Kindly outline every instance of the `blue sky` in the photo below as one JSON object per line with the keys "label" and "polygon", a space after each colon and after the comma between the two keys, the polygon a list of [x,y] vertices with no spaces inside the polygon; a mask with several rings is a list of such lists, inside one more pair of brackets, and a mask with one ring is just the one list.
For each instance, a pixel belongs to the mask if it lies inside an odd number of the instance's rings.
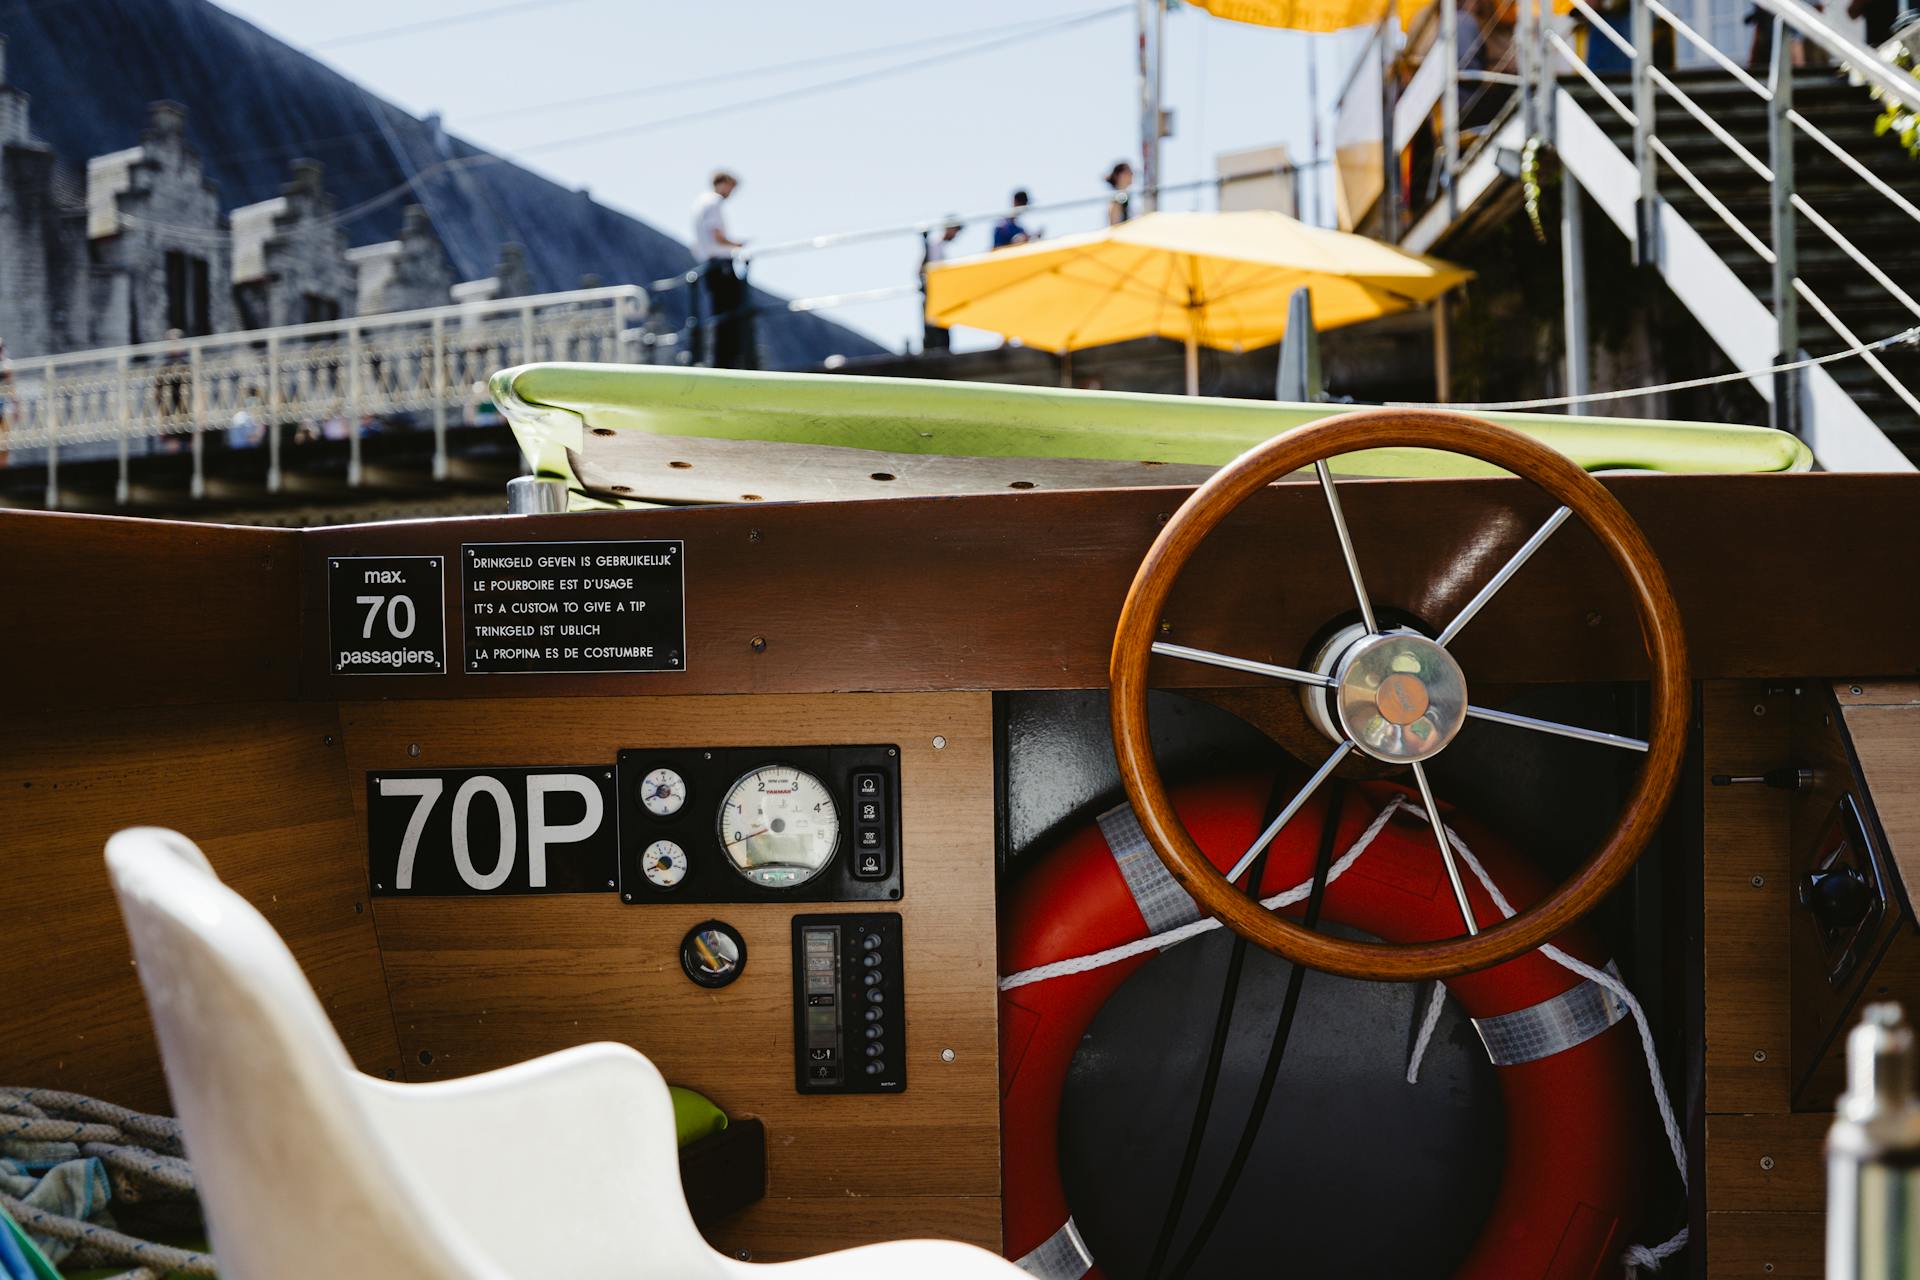
{"label": "blue sky", "polygon": [[[503,153],[685,240],[691,203],[715,165],[737,170],[744,183],[729,205],[730,230],[760,244],[996,207],[1019,185],[1041,203],[1096,195],[1108,165],[1138,152],[1133,7],[969,56],[765,105],[706,115],[730,104],[912,62],[1100,10],[1099,0],[981,0],[950,6],[882,0],[722,3],[652,0],[562,0],[515,9],[504,0],[219,0],[223,4],[417,114],[439,109],[452,132]],[[1222,22],[1192,8],[1168,15],[1165,102],[1176,114],[1176,136],[1162,145],[1165,182],[1211,177],[1216,152],[1283,142],[1301,159],[1308,151],[1307,59],[1315,48],[1322,99],[1332,98],[1357,47],[1356,34],[1310,37]],[[753,267],[754,281],[789,295],[811,296],[885,287],[914,279],[919,243],[906,237],[852,247],[767,258]],[[918,338],[917,301],[905,298],[835,309],[828,313],[894,347]],[[752,69],[916,41],[919,46],[803,70],[756,72]],[[507,10],[486,19],[364,40],[353,36],[488,8]],[[1049,235],[1091,227],[1103,216],[1094,209],[1036,217]],[[962,251],[985,248],[985,228],[970,228],[959,238]],[[1179,195],[1166,207],[1210,207],[1210,195]],[[636,92],[711,75],[724,79],[690,88]],[[570,137],[631,128],[631,132],[570,146]],[[619,94],[614,100],[553,106],[566,100]]]}

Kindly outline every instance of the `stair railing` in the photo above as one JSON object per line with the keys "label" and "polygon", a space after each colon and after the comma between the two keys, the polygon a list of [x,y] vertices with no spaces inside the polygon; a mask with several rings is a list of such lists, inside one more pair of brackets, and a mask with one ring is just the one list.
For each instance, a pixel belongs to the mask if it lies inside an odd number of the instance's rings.
{"label": "stair railing", "polygon": [[[1799,40],[1817,46],[1892,101],[1920,111],[1920,82],[1873,50],[1845,36],[1801,0],[1756,0],[1773,26],[1770,64],[1761,80],[1692,27],[1664,0],[1631,0],[1629,33],[1623,34],[1588,0],[1559,0],[1563,13],[1542,12],[1542,0],[1516,0],[1481,31],[1464,30],[1453,0],[1439,0],[1411,24],[1392,81],[1413,88],[1426,62],[1441,58],[1446,72],[1437,102],[1402,93],[1399,116],[1385,141],[1385,192],[1369,229],[1425,249],[1433,237],[1419,232],[1422,214],[1444,202],[1446,223],[1458,217],[1457,185],[1512,115],[1519,121],[1503,135],[1509,142],[1551,136],[1556,83],[1565,73],[1577,77],[1633,131],[1632,159],[1639,179],[1636,255],[1644,262],[1657,261],[1662,183],[1675,178],[1771,270],[1770,303],[1780,364],[1801,357],[1801,306],[1810,309],[1850,348],[1891,335],[1857,333],[1801,274],[1796,246],[1804,221],[1919,324],[1920,300],[1893,278],[1837,224],[1859,216],[1860,200],[1882,200],[1920,224],[1920,207],[1891,186],[1794,106],[1792,56]],[[1656,61],[1665,27],[1675,47],[1692,49],[1767,107],[1768,143],[1764,157],[1745,145]],[[1763,232],[1747,225],[1677,152],[1671,125],[1663,136],[1656,107],[1662,97],[1681,107],[1693,137],[1708,136],[1768,186],[1768,223]],[[1820,210],[1795,183],[1794,142],[1803,135],[1857,179],[1858,196]],[[1507,27],[1511,13],[1512,57],[1492,75],[1461,70],[1492,29]],[[1773,421],[1785,429],[1801,430],[1801,373],[1775,374]],[[1589,53],[1605,41],[1631,71],[1625,83],[1598,73],[1575,45],[1575,15],[1585,23]],[[1479,77],[1481,94],[1517,81],[1516,99],[1497,115],[1462,106],[1463,81]],[[1859,357],[1903,404],[1920,416],[1920,397],[1876,354],[1868,351]],[[1403,187],[1397,179],[1421,159],[1406,159],[1430,128],[1433,178],[1422,191]],[[1437,31],[1431,42],[1420,37],[1426,22]],[[1862,111],[1874,109],[1865,89],[1861,90]],[[1375,41],[1397,34],[1383,27]],[[1354,109],[1343,97],[1336,112]]]}
{"label": "stair railing", "polygon": [[[131,458],[159,453],[190,453],[189,493],[205,497],[208,445],[265,446],[268,492],[283,490],[287,447],[311,438],[345,438],[348,443],[347,483],[361,485],[363,422],[404,417],[433,436],[432,477],[444,481],[450,474],[448,427],[474,422],[494,370],[537,360],[646,361],[648,296],[639,286],[623,285],[433,308],[13,360],[10,379],[0,379],[0,465],[45,466],[47,508],[60,506],[60,461],[117,457],[116,500],[131,500]],[[238,425],[251,420],[258,438],[244,441]]]}

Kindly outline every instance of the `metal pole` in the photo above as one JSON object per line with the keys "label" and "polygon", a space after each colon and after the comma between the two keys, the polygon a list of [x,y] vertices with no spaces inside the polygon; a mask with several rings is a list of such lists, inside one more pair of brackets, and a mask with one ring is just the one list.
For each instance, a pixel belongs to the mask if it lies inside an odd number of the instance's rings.
{"label": "metal pole", "polygon": [[58,436],[61,416],[59,411],[58,390],[53,363],[49,362],[43,376],[43,386],[48,426],[47,473],[44,496],[44,505],[49,510],[57,510],[59,506],[59,443]]}
{"label": "metal pole", "polygon": [[1517,68],[1521,82],[1519,88],[1522,124],[1526,135],[1530,139],[1540,133],[1537,107],[1538,71],[1536,64],[1537,43],[1534,32],[1539,20],[1537,11],[1530,0],[1519,0],[1516,13],[1515,49]]}
{"label": "metal pole", "polygon": [[1307,44],[1307,96],[1310,107],[1311,131],[1309,176],[1312,180],[1313,200],[1306,221],[1313,225],[1322,225],[1322,212],[1325,193],[1325,179],[1321,171],[1322,143],[1321,118],[1323,107],[1318,90],[1317,58],[1317,43],[1309,39]]}
{"label": "metal pole", "polygon": [[192,472],[190,484],[190,497],[196,500],[204,498],[206,489],[204,464],[203,395],[202,350],[197,343],[189,349],[191,425],[191,444]]}
{"label": "metal pole", "polygon": [[1442,54],[1446,59],[1444,88],[1442,98],[1442,167],[1441,180],[1446,202],[1447,216],[1450,223],[1459,213],[1454,179],[1459,165],[1460,52],[1457,0],[1439,0],[1442,10]]}
{"label": "metal pole", "polygon": [[445,379],[446,363],[445,329],[443,316],[437,314],[432,318],[430,350],[432,365],[431,377],[434,448],[432,475],[436,481],[445,480],[450,472],[447,454],[447,413]]}
{"label": "metal pole", "polygon": [[[1773,17],[1774,26],[1769,85],[1769,160],[1774,176],[1769,190],[1771,237],[1775,258],[1772,270],[1772,303],[1777,329],[1777,363],[1786,363],[1798,358],[1799,340],[1798,297],[1794,285],[1797,274],[1797,216],[1791,200],[1795,190],[1794,128],[1788,117],[1793,108],[1793,73],[1790,44],[1791,33],[1783,18]],[[1802,428],[1800,408],[1801,371],[1775,373],[1770,422],[1775,428],[1798,434]]]}
{"label": "metal pole", "polygon": [[1450,337],[1448,327],[1449,295],[1444,294],[1432,302],[1433,328],[1433,352],[1436,402],[1444,404],[1451,401],[1450,348]]}
{"label": "metal pole", "polygon": [[130,500],[130,448],[129,433],[131,413],[129,400],[130,358],[124,351],[116,359],[116,383],[115,406],[117,429],[117,471],[115,491],[115,504],[125,506]]}
{"label": "metal pole", "polygon": [[350,323],[347,332],[347,392],[343,409],[349,440],[349,461],[347,481],[350,487],[358,487],[363,479],[360,419],[360,370],[361,348],[360,330],[357,323]]}
{"label": "metal pole", "polygon": [[1654,84],[1649,73],[1653,67],[1653,17],[1646,0],[1631,0],[1631,27],[1634,50],[1632,69],[1632,104],[1636,119],[1633,131],[1633,156],[1639,179],[1639,190],[1636,209],[1635,263],[1642,266],[1654,265],[1658,259],[1658,201],[1655,158],[1651,145],[1655,119]]}
{"label": "metal pole", "polygon": [[268,492],[276,494],[282,491],[284,482],[281,453],[282,445],[281,433],[279,340],[277,335],[270,335],[267,341],[268,372],[267,377],[267,403],[265,411],[269,459],[267,482]]}
{"label": "metal pole", "polygon": [[1164,0],[1136,0],[1137,42],[1137,84],[1140,110],[1141,178],[1143,211],[1152,212],[1156,210],[1160,177],[1158,164],[1160,113],[1158,94],[1158,49],[1153,45],[1156,29],[1155,12]]}
{"label": "metal pole", "polygon": [[535,333],[532,303],[526,303],[520,309],[520,332],[522,348],[521,358],[514,363],[524,364],[533,362],[535,358],[534,351]]}
{"label": "metal pole", "polygon": [[[1590,389],[1587,289],[1584,255],[1584,216],[1582,191],[1571,172],[1562,172],[1562,260],[1566,395],[1583,397]],[[1568,405],[1567,413],[1579,412],[1579,405]]]}
{"label": "metal pole", "polygon": [[1384,238],[1391,244],[1398,241],[1400,171],[1399,155],[1394,126],[1394,114],[1397,86],[1395,74],[1395,56],[1389,31],[1389,20],[1384,20],[1375,32],[1379,43],[1383,169],[1382,213]]}

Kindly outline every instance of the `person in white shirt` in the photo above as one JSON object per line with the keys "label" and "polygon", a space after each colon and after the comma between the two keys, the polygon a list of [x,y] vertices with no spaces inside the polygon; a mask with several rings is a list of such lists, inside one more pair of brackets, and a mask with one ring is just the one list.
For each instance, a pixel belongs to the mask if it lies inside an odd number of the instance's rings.
{"label": "person in white shirt", "polygon": [[[693,207],[693,254],[700,265],[707,302],[707,320],[712,323],[713,366],[729,368],[745,367],[747,324],[745,291],[735,268],[734,255],[745,243],[727,235],[722,206],[738,186],[738,178],[722,169],[712,175],[711,189],[696,200]],[[707,326],[695,323],[695,360],[699,364]]]}
{"label": "person in white shirt", "polygon": [[[957,215],[950,215],[937,234],[931,231],[923,233],[923,261],[921,269],[921,282],[924,301],[927,272],[932,265],[948,260],[952,253],[952,243],[962,229],[962,223]],[[926,322],[923,327],[923,352],[950,350],[950,334],[946,328]]]}

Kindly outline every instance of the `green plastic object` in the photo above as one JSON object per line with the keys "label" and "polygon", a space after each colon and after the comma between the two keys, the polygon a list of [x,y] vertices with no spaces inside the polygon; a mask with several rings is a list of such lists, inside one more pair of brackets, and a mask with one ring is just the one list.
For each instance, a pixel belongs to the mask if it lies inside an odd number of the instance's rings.
{"label": "green plastic object", "polygon": [[676,1125],[677,1146],[682,1147],[728,1128],[728,1118],[722,1110],[704,1096],[692,1090],[677,1086],[670,1086]]}
{"label": "green plastic object", "polygon": [[[728,371],[670,367],[552,363],[512,367],[493,376],[492,391],[535,472],[576,483],[571,456],[587,448],[588,434],[637,432],[666,437],[833,446],[894,454],[1190,464],[1218,467],[1265,439],[1301,425],[1363,406],[1204,398],[911,379]],[[1543,440],[1590,470],[1624,468],[1682,473],[1792,472],[1810,470],[1815,460],[1800,439],[1769,428],[1726,424],[1549,414],[1489,413],[1477,415]],[[1454,477],[1500,474],[1496,469],[1459,455],[1423,450],[1381,450],[1343,456],[1337,470],[1351,475]]]}
{"label": "green plastic object", "polygon": [[36,1280],[62,1280],[60,1274],[31,1237],[4,1209],[0,1207],[0,1225],[8,1234],[25,1258]]}

